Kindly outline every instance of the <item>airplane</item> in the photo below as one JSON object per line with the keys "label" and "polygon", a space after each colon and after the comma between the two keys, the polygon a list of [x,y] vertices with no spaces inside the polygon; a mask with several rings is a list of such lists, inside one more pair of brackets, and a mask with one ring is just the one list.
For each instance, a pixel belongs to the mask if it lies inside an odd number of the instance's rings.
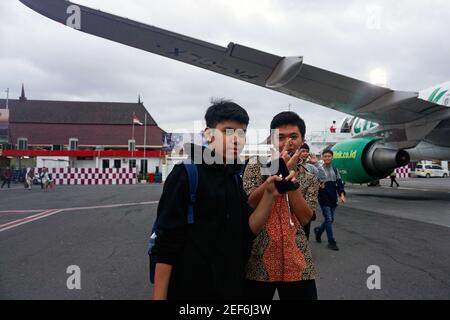
{"label": "airplane", "polygon": [[33,10],[53,20],[80,31],[211,71],[352,115],[341,126],[352,133],[352,138],[335,144],[332,148],[334,152],[334,165],[338,168],[343,180],[355,183],[365,183],[384,178],[396,168],[407,165],[411,159],[419,160],[423,159],[446,160],[450,158],[450,81],[418,92],[397,91],[355,79],[310,65],[306,64],[302,56],[281,57],[242,45],[231,42],[226,48],[193,38],[64,0],[18,0]]}

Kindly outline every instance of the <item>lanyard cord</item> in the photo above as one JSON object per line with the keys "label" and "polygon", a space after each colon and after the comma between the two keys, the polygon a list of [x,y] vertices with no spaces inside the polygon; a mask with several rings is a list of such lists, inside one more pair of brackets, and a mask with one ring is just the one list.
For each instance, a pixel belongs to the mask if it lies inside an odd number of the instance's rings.
{"label": "lanyard cord", "polygon": [[291,209],[290,207],[288,194],[286,192],[286,198],[288,207],[289,215],[289,223],[292,228],[294,225],[294,223],[293,223],[291,215],[292,215],[291,213]]}

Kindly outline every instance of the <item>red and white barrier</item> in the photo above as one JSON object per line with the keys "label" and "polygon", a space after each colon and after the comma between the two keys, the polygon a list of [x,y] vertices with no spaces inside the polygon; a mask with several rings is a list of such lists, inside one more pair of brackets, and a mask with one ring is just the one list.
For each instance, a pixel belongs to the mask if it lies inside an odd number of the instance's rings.
{"label": "red and white barrier", "polygon": [[410,178],[411,176],[411,169],[408,164],[406,166],[395,169],[397,179],[398,178]]}
{"label": "red and white barrier", "polygon": [[55,184],[58,185],[106,185],[129,184],[137,184],[137,172],[136,168],[131,169],[125,168],[116,169],[112,168],[107,169],[87,168],[51,168],[49,171]]}

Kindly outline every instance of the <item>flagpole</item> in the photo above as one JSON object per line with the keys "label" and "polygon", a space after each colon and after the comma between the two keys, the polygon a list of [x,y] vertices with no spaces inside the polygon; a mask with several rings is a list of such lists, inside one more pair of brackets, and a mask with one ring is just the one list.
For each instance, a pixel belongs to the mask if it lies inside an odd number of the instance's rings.
{"label": "flagpole", "polygon": [[134,122],[135,116],[135,112],[133,112],[133,116],[132,123],[133,123],[132,130],[132,140],[134,140],[134,136],[135,136],[134,134],[135,130],[134,125],[135,127],[135,120]]}
{"label": "flagpole", "polygon": [[[134,122],[135,116],[135,112],[133,112],[133,116],[132,123],[133,123],[132,128],[132,139],[135,144],[136,147],[136,144],[134,140],[134,131],[135,133],[134,129],[135,131],[134,125],[135,127],[135,120]],[[134,148],[132,148],[132,157],[134,157]]]}
{"label": "flagpole", "polygon": [[147,160],[145,159],[146,155],[146,137],[147,121],[147,112],[145,112],[144,127],[144,160]]}
{"label": "flagpole", "polygon": [[9,109],[9,88],[7,88],[6,91],[7,95],[6,102],[6,109]]}

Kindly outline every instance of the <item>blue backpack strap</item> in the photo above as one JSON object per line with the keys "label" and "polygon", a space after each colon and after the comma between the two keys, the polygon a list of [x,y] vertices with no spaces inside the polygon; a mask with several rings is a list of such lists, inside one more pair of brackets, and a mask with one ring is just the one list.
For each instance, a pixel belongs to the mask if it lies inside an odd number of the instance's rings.
{"label": "blue backpack strap", "polygon": [[[198,173],[196,165],[191,159],[183,161],[188,177],[190,198],[188,210],[188,224],[194,224],[194,212],[193,207],[195,203],[196,199],[196,195],[198,184]],[[151,283],[154,284],[154,279],[157,261],[157,257],[152,251],[155,244],[156,236],[156,232],[158,221],[158,217],[154,223],[152,229],[151,234],[148,245],[149,263],[149,278]]]}
{"label": "blue backpack strap", "polygon": [[196,201],[196,197],[198,185],[198,171],[196,166],[192,159],[188,159],[183,161],[183,164],[186,170],[188,176],[189,186],[190,200],[188,210],[188,224],[193,224],[194,222],[194,210],[193,208]]}

